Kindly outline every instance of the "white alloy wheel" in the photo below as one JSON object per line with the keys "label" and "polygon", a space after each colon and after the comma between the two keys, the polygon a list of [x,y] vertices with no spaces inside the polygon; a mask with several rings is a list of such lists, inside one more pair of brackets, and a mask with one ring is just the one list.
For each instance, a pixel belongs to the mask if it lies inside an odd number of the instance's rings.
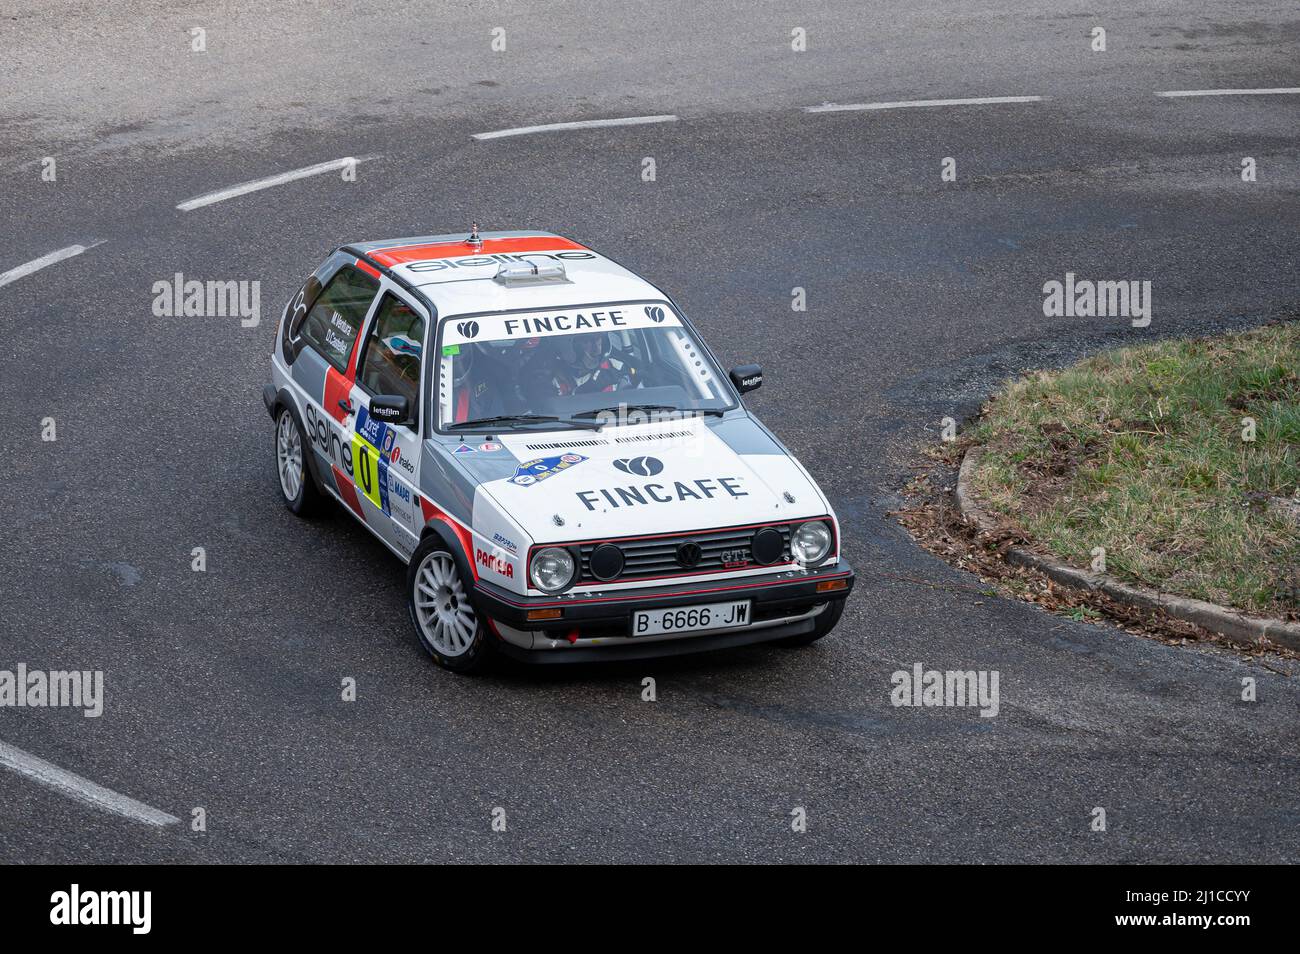
{"label": "white alloy wheel", "polygon": [[296,501],[302,488],[304,476],[303,465],[303,448],[299,433],[291,414],[288,410],[283,410],[280,415],[277,430],[276,448],[277,466],[281,488],[286,500],[290,502]]}
{"label": "white alloy wheel", "polygon": [[461,656],[473,647],[478,626],[477,619],[451,555],[445,551],[433,550],[426,555],[416,572],[414,598],[418,625],[426,642],[439,653],[448,657]]}

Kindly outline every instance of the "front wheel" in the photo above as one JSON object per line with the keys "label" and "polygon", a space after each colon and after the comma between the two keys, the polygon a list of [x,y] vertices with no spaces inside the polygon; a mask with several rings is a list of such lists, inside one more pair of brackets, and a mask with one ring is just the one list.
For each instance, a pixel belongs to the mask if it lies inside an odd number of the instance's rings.
{"label": "front wheel", "polygon": [[488,665],[492,652],[491,636],[474,609],[453,557],[436,536],[430,536],[420,545],[412,557],[408,571],[408,608],[420,643],[440,666],[455,672],[468,673],[481,671]]}

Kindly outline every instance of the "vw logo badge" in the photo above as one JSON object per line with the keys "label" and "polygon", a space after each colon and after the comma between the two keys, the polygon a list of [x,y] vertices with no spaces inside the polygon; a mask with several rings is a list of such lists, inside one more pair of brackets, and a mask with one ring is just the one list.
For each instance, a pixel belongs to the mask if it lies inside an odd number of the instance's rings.
{"label": "vw logo badge", "polygon": [[698,543],[688,540],[679,544],[676,549],[676,558],[680,566],[688,569],[696,567],[702,558],[702,550]]}

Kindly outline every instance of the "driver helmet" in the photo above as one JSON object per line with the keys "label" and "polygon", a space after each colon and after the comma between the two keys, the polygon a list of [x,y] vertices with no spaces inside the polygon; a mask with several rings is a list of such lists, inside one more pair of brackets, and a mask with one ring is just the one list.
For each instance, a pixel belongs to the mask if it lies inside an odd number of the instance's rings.
{"label": "driver helmet", "polygon": [[592,332],[578,335],[574,337],[574,345],[575,363],[581,368],[588,370],[594,370],[610,352],[611,346],[609,335],[605,332]]}

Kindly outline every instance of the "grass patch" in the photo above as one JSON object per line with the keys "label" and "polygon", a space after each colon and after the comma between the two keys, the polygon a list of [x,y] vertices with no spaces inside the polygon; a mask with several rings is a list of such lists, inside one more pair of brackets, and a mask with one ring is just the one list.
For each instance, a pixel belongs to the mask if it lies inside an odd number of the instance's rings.
{"label": "grass patch", "polygon": [[[1297,590],[1300,576],[1300,323],[1291,322],[1226,336],[1169,341],[1103,353],[1062,371],[1034,373],[1009,384],[993,398],[967,439],[987,448],[973,486],[989,509],[1003,513],[1046,549],[1073,565],[1090,566],[1095,547],[1105,547],[1107,572],[1130,582],[1284,618],[1298,618]],[[1254,419],[1254,441],[1243,440],[1244,418]]]}

